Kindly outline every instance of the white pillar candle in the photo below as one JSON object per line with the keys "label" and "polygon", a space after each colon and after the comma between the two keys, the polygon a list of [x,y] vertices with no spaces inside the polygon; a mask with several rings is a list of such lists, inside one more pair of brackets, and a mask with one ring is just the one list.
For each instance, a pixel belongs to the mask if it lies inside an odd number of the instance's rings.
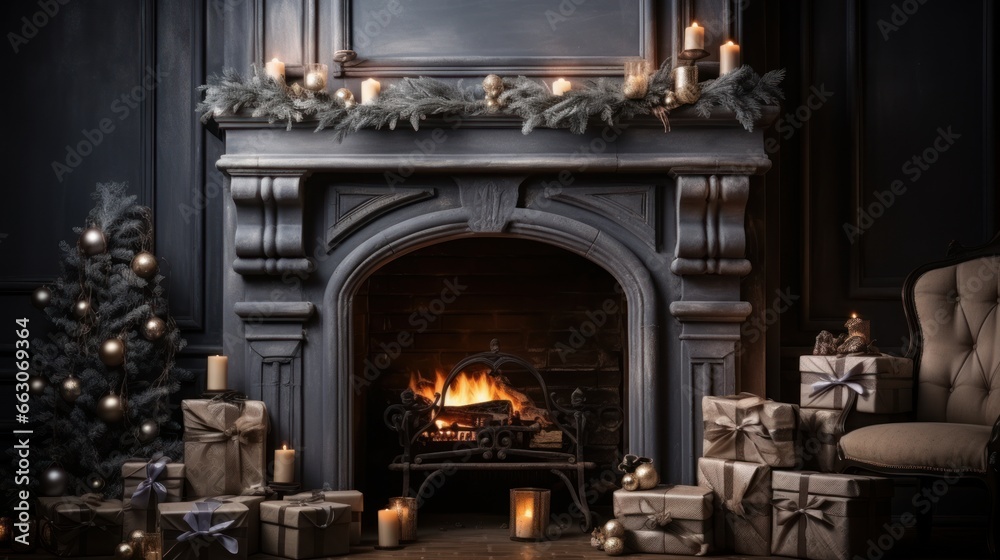
{"label": "white pillar candle", "polygon": [[740,47],[732,41],[730,41],[720,46],[720,76],[736,69],[740,66]]}
{"label": "white pillar candle", "polygon": [[206,389],[209,391],[225,391],[228,386],[228,357],[224,356],[208,356]]}
{"label": "white pillar candle", "polygon": [[265,64],[265,71],[268,76],[278,81],[284,81],[285,77],[285,64],[277,58],[274,58]]}
{"label": "white pillar candle", "polygon": [[289,449],[285,444],[281,450],[275,450],[274,461],[274,482],[284,484],[288,484],[294,482],[295,450]]}
{"label": "white pillar candle", "polygon": [[552,91],[553,95],[560,96],[566,92],[571,90],[571,82],[562,78],[560,78],[553,82],[552,87]]}
{"label": "white pillar candle", "polygon": [[696,22],[693,22],[691,26],[687,27],[684,34],[684,50],[704,50],[704,28],[699,26]]}
{"label": "white pillar candle", "polygon": [[362,104],[373,104],[379,96],[381,87],[380,82],[372,78],[368,79],[361,83]]}
{"label": "white pillar candle", "polygon": [[397,511],[390,509],[378,510],[378,541],[380,547],[395,547],[399,546],[400,534],[400,521]]}

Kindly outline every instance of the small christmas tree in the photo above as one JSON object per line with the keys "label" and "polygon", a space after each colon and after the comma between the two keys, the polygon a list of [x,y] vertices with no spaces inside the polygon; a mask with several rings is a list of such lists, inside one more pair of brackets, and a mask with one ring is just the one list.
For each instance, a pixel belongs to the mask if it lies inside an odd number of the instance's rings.
{"label": "small christmas tree", "polygon": [[86,228],[75,228],[80,237],[74,244],[60,243],[63,252],[62,275],[52,287],[39,288],[34,295],[34,305],[44,309],[53,326],[45,339],[32,341],[34,375],[29,381],[34,398],[31,404],[35,427],[33,456],[40,455],[34,474],[43,495],[98,492],[108,497],[122,497],[121,465],[126,459],[162,453],[179,461],[184,449],[176,436],[180,427],[172,418],[169,398],[191,374],[175,366],[175,355],[186,345],[168,311],[158,264],[152,253],[151,209],[137,205],[124,184],[100,184],[93,195],[97,205],[89,214]]}

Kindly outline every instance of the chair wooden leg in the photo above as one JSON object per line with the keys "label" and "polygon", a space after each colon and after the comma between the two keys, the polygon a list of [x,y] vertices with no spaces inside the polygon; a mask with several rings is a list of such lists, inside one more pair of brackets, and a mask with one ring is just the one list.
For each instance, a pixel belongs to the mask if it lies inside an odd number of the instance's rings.
{"label": "chair wooden leg", "polygon": [[1000,473],[993,473],[993,476],[988,476],[986,480],[991,502],[991,513],[987,524],[988,534],[988,545],[991,556],[995,560],[1000,560],[1000,543],[997,542],[1000,531]]}
{"label": "chair wooden leg", "polygon": [[[933,521],[933,505],[925,511],[917,511],[916,516],[916,525],[918,541],[923,545],[928,545],[931,541],[931,536]],[[925,487],[931,486],[936,479],[921,477],[917,477],[917,492],[922,494]]]}

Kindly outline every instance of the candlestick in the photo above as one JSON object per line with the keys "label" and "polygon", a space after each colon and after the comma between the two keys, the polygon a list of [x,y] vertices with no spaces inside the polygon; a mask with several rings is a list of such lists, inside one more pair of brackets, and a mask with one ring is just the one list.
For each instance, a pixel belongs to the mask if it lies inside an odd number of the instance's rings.
{"label": "candlestick", "polygon": [[305,66],[305,75],[303,87],[312,91],[321,91],[326,90],[328,74],[328,68],[327,64],[311,63]]}
{"label": "candlestick", "polygon": [[228,357],[224,356],[208,356],[206,387],[207,391],[226,391],[228,384]]}
{"label": "candlestick", "polygon": [[565,92],[570,91],[572,86],[571,82],[562,78],[560,78],[553,82],[552,87],[552,91],[553,95],[560,96],[564,94]]}
{"label": "candlestick", "polygon": [[696,22],[692,22],[693,24],[685,29],[684,38],[684,50],[700,50],[704,49],[704,28],[699,26]]}
{"label": "candlestick", "polygon": [[285,79],[285,64],[277,58],[274,58],[265,64],[265,70],[267,75],[276,81],[283,82]]}
{"label": "candlestick", "polygon": [[274,482],[281,484],[293,483],[294,479],[295,449],[288,449],[288,445],[283,445],[283,449],[275,450],[274,459],[274,473],[273,478]]}
{"label": "candlestick", "polygon": [[364,105],[371,104],[375,102],[380,94],[381,84],[372,78],[370,78],[361,83],[362,103]]}
{"label": "candlestick", "polygon": [[378,511],[378,539],[379,547],[387,548],[398,547],[400,538],[400,524],[399,517],[396,511],[391,509],[387,509]]}
{"label": "candlestick", "polygon": [[740,47],[732,41],[730,41],[720,46],[720,76],[738,68],[740,64]]}

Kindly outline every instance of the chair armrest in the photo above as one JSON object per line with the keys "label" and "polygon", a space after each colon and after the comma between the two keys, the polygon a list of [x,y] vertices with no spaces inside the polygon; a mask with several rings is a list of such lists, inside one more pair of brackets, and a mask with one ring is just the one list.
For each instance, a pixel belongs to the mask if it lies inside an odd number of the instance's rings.
{"label": "chair armrest", "polygon": [[916,411],[903,413],[889,414],[871,414],[858,412],[856,409],[857,394],[851,391],[843,413],[841,414],[838,422],[841,433],[845,434],[854,429],[878,424],[912,422],[916,421]]}
{"label": "chair armrest", "polygon": [[990,439],[987,445],[987,460],[988,468],[992,468],[994,472],[1000,473],[1000,416],[998,416],[993,428]]}

